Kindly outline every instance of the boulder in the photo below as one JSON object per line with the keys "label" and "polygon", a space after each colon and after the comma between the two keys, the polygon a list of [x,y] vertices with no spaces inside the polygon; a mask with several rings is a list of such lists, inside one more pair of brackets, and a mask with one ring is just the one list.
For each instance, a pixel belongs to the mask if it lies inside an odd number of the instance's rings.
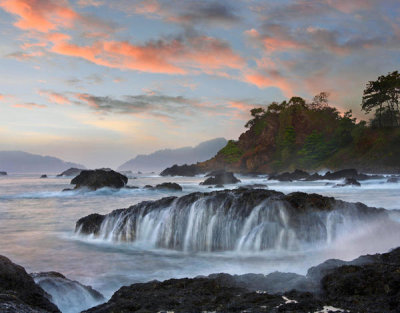
{"label": "boulder", "polygon": [[167,190],[178,191],[182,191],[182,187],[179,184],[175,183],[168,182],[164,182],[164,183],[156,185],[155,188],[155,189],[160,190]]}
{"label": "boulder", "polygon": [[159,174],[162,176],[183,176],[192,177],[196,175],[201,174],[202,172],[198,166],[194,164],[190,165],[184,164],[186,165],[180,165],[180,166],[175,164],[171,167],[164,170]]}
{"label": "boulder", "polygon": [[359,187],[362,185],[354,178],[346,178],[344,182],[345,183],[339,184],[337,184],[333,186],[335,188],[340,187],[351,186],[355,186]]}
{"label": "boulder", "polygon": [[80,174],[83,170],[84,169],[72,168],[68,168],[70,169],[66,170],[63,172],[57,175],[57,177],[67,176],[68,177],[76,176]]}
{"label": "boulder", "polygon": [[47,178],[49,177],[45,174],[44,174],[39,177],[41,178]]}
{"label": "boulder", "polygon": [[271,175],[268,180],[288,181],[299,180],[306,180],[310,176],[307,172],[300,170],[296,169],[293,173],[286,172],[279,174]]}
{"label": "boulder", "polygon": [[391,177],[387,179],[387,183],[398,183],[399,181],[400,180],[396,177]]}
{"label": "boulder", "polygon": [[0,171],[0,176],[7,176],[7,172],[3,171]]}
{"label": "boulder", "polygon": [[45,292],[42,288],[36,285],[32,277],[27,273],[23,267],[13,263],[7,258],[3,256],[0,256],[0,312],[15,313],[39,313],[51,312],[58,313],[60,312],[56,305],[50,302],[51,296]]}
{"label": "boulder", "polygon": [[97,190],[97,189],[106,187],[113,188],[122,188],[127,184],[128,180],[126,176],[112,170],[107,170],[100,169],[96,170],[84,170],[77,176],[71,180],[71,184],[76,185],[74,189],[83,188],[87,188],[93,190]]}
{"label": "boulder", "polygon": [[210,177],[209,177],[203,182],[199,184],[203,185],[217,185],[234,184],[240,182],[240,180],[236,178],[232,172],[228,172],[222,171],[224,172],[219,172],[215,174],[217,175]]}

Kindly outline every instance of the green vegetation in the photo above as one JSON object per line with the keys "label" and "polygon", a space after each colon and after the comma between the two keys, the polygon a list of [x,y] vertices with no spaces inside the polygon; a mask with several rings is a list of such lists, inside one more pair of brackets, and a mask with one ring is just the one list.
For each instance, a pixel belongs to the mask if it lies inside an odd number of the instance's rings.
{"label": "green vegetation", "polygon": [[233,141],[234,140],[229,140],[226,146],[219,151],[219,154],[223,155],[225,162],[230,163],[234,163],[240,160],[241,156],[243,155],[243,151],[238,147],[237,142]]}
{"label": "green vegetation", "polygon": [[[237,142],[231,141],[221,152],[228,163],[237,162],[244,157],[242,164],[249,164],[253,167],[246,170],[256,170],[279,171],[297,168],[309,169],[350,166],[370,168],[376,165],[384,167],[400,167],[400,114],[399,110],[400,94],[400,74],[396,71],[367,84],[362,101],[362,109],[367,113],[375,111],[375,115],[368,124],[364,121],[357,121],[352,115],[351,110],[341,115],[335,108],[329,105],[329,94],[325,92],[317,94],[310,103],[299,97],[295,97],[281,103],[274,102],[264,108],[255,108],[251,110],[252,119],[244,125],[250,130]],[[246,154],[239,147],[247,147]]]}

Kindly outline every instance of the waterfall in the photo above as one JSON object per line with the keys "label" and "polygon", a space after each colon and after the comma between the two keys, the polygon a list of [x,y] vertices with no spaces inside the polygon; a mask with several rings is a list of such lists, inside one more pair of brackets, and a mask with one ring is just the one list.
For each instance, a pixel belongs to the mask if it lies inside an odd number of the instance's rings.
{"label": "waterfall", "polygon": [[77,223],[76,232],[82,235],[89,235],[102,240],[145,243],[155,248],[164,248],[190,252],[197,251],[258,251],[271,249],[282,250],[297,250],[303,245],[320,243],[329,245],[340,233],[369,218],[384,214],[381,210],[367,207],[360,203],[353,204],[317,195],[298,193],[287,195],[273,191],[240,189],[238,190],[213,192],[208,194],[194,193],[179,198],[171,197],[151,202],[143,202],[124,210],[116,210],[107,215],[95,218],[97,225],[93,226],[91,216],[80,219]]}

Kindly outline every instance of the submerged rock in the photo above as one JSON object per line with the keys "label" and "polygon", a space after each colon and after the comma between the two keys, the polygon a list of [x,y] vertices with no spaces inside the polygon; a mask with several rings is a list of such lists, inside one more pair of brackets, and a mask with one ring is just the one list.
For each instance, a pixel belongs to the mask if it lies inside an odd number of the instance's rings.
{"label": "submerged rock", "polygon": [[65,311],[69,310],[73,307],[78,311],[89,308],[95,305],[105,301],[104,296],[90,286],[86,286],[76,281],[73,281],[67,278],[63,275],[57,272],[43,272],[39,273],[32,273],[31,275],[36,283],[45,291],[52,296],[52,300],[58,307],[61,311]]}
{"label": "submerged rock", "polygon": [[80,174],[83,170],[83,169],[74,168],[70,168],[61,173],[57,175],[57,177],[66,176],[76,176]]}
{"label": "submerged rock", "polygon": [[83,187],[88,188],[92,190],[96,190],[103,187],[118,188],[118,189],[124,187],[128,181],[127,177],[117,172],[110,170],[99,169],[97,170],[83,170],[79,175],[72,179],[71,184],[76,184],[75,189],[81,188]]}
{"label": "submerged rock", "polygon": [[270,249],[280,249],[295,250],[306,244],[322,244],[337,237],[341,227],[350,227],[355,223],[361,225],[370,221],[381,219],[386,222],[389,218],[385,210],[368,207],[360,203],[350,203],[319,195],[296,192],[287,195],[272,190],[239,188],[235,190],[225,190],[208,193],[194,193],[179,197],[169,197],[154,201],[145,201],[125,209],[116,210],[106,215],[93,214],[76,221],[76,232],[82,235],[91,235],[97,238],[111,239],[117,241],[143,241],[155,247],[187,251],[222,251],[226,250],[249,251],[258,251]]}
{"label": "submerged rock", "polygon": [[186,165],[176,165],[176,164],[171,167],[164,170],[159,174],[162,176],[185,176],[192,177],[194,176],[202,173],[201,169],[198,166],[194,164],[190,165],[184,164]]}
{"label": "submerged rock", "polygon": [[344,182],[345,183],[339,184],[337,184],[332,187],[336,188],[338,187],[353,186],[360,187],[361,185],[356,179],[352,178],[346,178]]}
{"label": "submerged rock", "polygon": [[207,178],[204,182],[200,183],[202,185],[217,185],[234,184],[240,182],[240,180],[236,178],[232,172],[218,171],[219,172],[215,172],[212,176]]}
{"label": "submerged rock", "polygon": [[175,183],[168,182],[164,182],[164,183],[156,185],[154,189],[163,190],[182,191],[182,187],[179,184]]}
{"label": "submerged rock", "polygon": [[55,305],[49,301],[50,295],[37,285],[29,274],[28,275],[23,267],[12,262],[7,258],[3,256],[0,256],[0,312],[15,313],[39,313],[51,312],[58,313],[60,312],[56,305]]}

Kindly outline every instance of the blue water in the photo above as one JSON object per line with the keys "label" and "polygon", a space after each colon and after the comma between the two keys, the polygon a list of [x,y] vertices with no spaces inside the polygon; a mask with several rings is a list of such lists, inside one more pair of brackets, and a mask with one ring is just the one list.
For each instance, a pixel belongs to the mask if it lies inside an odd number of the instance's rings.
{"label": "blue water", "polygon": [[[125,208],[144,200],[153,200],[172,195],[180,196],[195,191],[207,192],[213,190],[198,184],[205,178],[173,178],[145,175],[135,175],[138,179],[130,179],[127,185],[143,186],[149,184],[153,185],[168,181],[177,182],[183,186],[183,192],[164,192],[141,189],[128,189],[117,191],[104,189],[93,192],[61,192],[65,188],[70,188],[70,178],[51,177],[41,180],[38,175],[12,175],[0,178],[0,254],[25,267],[28,272],[57,271],[70,278],[92,286],[108,297],[121,286],[137,282],[143,282],[155,279],[162,280],[174,277],[190,277],[219,272],[240,274],[249,272],[266,273],[278,270],[305,273],[308,268],[330,258],[352,259],[362,254],[381,252],[400,245],[400,228],[386,228],[381,225],[372,225],[347,234],[328,247],[317,247],[303,251],[273,251],[249,254],[239,254],[234,252],[216,253],[188,253],[165,250],[159,250],[144,246],[130,244],[105,242],[80,238],[74,234],[75,222],[80,218],[92,213],[108,213],[115,209]],[[269,188],[287,193],[297,191],[317,193],[352,202],[362,202],[370,206],[381,207],[391,210],[400,209],[400,184],[388,184],[383,180],[362,182],[362,187],[333,188],[325,185],[326,181],[284,183],[273,181],[268,181],[263,177],[250,179],[241,177],[242,183],[236,186],[226,186],[233,188],[241,185],[257,183],[267,184]],[[78,306],[64,309],[65,313],[78,312],[84,308]],[[394,214],[393,219],[397,219],[398,214]]]}

